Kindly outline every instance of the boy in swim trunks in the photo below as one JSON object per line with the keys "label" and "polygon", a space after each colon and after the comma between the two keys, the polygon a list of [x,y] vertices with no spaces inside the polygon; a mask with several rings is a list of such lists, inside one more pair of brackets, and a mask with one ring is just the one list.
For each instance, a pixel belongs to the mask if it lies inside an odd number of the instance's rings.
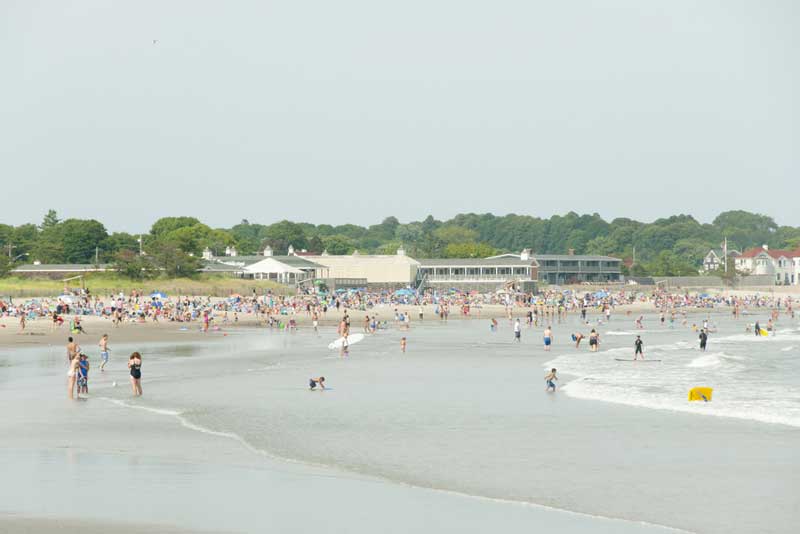
{"label": "boy in swim trunks", "polygon": [[644,359],[643,350],[643,342],[640,337],[640,336],[637,335],[635,342],[635,351],[634,360],[635,360],[639,359],[638,358],[640,354],[643,360]]}
{"label": "boy in swim trunks", "polygon": [[551,391],[555,392],[556,387],[555,381],[557,380],[556,372],[556,368],[552,368],[550,373],[545,377],[546,385],[547,383],[546,391]]}

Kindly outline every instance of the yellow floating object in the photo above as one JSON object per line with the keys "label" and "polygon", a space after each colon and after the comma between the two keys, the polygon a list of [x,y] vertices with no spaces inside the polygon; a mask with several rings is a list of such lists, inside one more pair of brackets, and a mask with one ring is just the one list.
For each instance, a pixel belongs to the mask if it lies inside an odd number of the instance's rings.
{"label": "yellow floating object", "polygon": [[761,328],[763,329],[760,329],[760,335],[763,336],[768,336],[769,334],[769,332],[765,329]]}
{"label": "yellow floating object", "polygon": [[689,390],[688,397],[688,401],[711,401],[712,397],[713,388],[707,387],[695,387]]}

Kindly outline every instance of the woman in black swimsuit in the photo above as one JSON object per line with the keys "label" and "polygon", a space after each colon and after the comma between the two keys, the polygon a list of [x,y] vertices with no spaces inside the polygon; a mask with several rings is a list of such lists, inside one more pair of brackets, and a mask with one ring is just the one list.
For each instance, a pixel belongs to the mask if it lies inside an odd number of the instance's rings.
{"label": "woman in black swimsuit", "polygon": [[130,370],[131,382],[134,396],[142,396],[141,377],[141,366],[142,362],[140,353],[134,351],[129,358],[128,367]]}

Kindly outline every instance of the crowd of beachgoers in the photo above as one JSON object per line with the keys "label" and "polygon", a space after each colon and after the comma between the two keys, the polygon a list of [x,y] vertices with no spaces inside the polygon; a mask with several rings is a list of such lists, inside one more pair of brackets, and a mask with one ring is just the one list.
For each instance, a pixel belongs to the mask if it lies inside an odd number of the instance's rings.
{"label": "crowd of beachgoers", "polygon": [[139,291],[100,296],[85,290],[72,291],[56,297],[24,299],[0,299],[0,317],[18,318],[23,329],[26,321],[50,318],[53,330],[68,321],[71,331],[82,331],[81,319],[88,316],[109,319],[114,326],[128,322],[190,322],[201,321],[207,325],[212,320],[237,323],[241,315],[255,316],[269,325],[289,322],[280,320],[282,316],[313,316],[324,319],[330,313],[344,310],[368,311],[381,307],[431,307],[434,315],[447,319],[452,314],[467,317],[479,317],[485,307],[503,310],[509,317],[520,308],[537,312],[541,316],[561,316],[568,313],[595,309],[606,314],[620,306],[638,305],[640,309],[671,310],[728,308],[737,313],[756,308],[793,312],[794,299],[790,296],[752,293],[740,296],[734,295],[682,292],[626,290],[585,292],[556,289],[549,289],[536,294],[500,290],[495,292],[459,291],[455,290],[415,292],[409,289],[391,290],[351,290],[325,292],[302,292],[290,296],[271,293],[245,295],[235,294],[227,298],[215,298],[203,296],[169,296],[157,291],[150,293]]}

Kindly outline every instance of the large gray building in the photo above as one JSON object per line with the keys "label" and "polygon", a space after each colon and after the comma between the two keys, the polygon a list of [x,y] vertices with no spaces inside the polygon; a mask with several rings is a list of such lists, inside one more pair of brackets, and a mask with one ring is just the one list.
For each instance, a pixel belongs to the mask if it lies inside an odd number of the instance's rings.
{"label": "large gray building", "polygon": [[561,284],[591,282],[601,283],[619,281],[621,277],[621,259],[605,256],[567,254],[563,255],[543,254],[534,254],[524,249],[520,254],[504,254],[487,258],[461,259],[442,258],[438,259],[420,259],[418,275],[420,285],[437,286],[469,286],[482,287],[490,285],[515,285],[523,289],[530,286],[534,282],[546,282],[552,284]]}

